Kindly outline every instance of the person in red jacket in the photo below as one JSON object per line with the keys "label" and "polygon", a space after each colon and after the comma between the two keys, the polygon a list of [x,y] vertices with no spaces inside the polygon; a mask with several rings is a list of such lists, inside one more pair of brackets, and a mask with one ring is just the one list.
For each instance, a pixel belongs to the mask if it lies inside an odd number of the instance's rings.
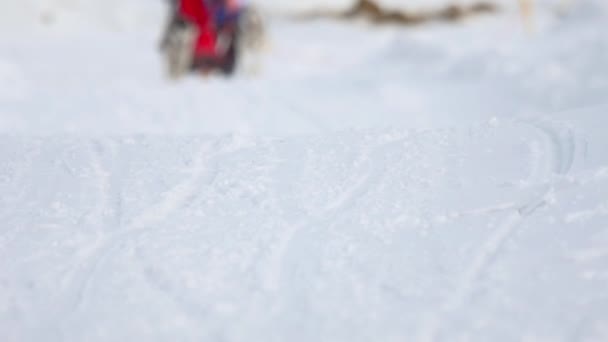
{"label": "person in red jacket", "polygon": [[198,30],[198,35],[194,47],[194,56],[195,60],[201,59],[212,59],[216,57],[216,53],[215,49],[216,45],[216,34],[212,14],[209,9],[204,0],[179,0],[178,13],[183,20],[195,25]]}
{"label": "person in red jacket", "polygon": [[238,12],[234,0],[169,0],[173,13],[161,44],[161,49],[166,49],[173,34],[180,32],[180,28],[188,27],[195,28],[195,36],[192,43],[188,45],[188,54],[192,54],[190,61],[190,70],[206,73],[215,70],[221,71],[225,74],[232,74],[235,68],[236,60],[236,27],[238,19]]}

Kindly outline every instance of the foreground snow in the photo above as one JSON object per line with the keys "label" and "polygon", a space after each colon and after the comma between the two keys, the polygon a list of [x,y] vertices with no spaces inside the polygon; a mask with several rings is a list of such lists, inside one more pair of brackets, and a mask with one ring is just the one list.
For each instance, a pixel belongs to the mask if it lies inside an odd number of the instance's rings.
{"label": "foreground snow", "polygon": [[607,269],[608,167],[586,170],[590,160],[607,162],[604,150],[586,150],[573,129],[541,121],[491,123],[462,130],[359,133],[281,140],[246,140],[233,135],[220,138],[125,138],[103,139],[55,138],[2,138],[0,192],[13,195],[3,198],[0,212],[4,225],[0,249],[2,308],[0,331],[11,340],[122,340],[137,339],[237,341],[336,341],[470,339],[507,341],[529,339],[602,341],[608,336]]}
{"label": "foreground snow", "polygon": [[[52,29],[27,31],[17,38],[10,30],[0,34],[0,337],[4,341],[122,341],[126,340],[195,341],[601,341],[608,340],[608,124],[607,14],[603,2],[584,1],[565,17],[541,11],[534,35],[523,34],[517,17],[507,14],[454,26],[433,25],[411,30],[323,22],[306,23],[272,20],[272,47],[259,74],[233,80],[191,78],[180,84],[167,84],[154,51],[156,34],[133,24],[132,31],[119,33],[101,25],[90,27],[75,19]],[[72,25],[83,29],[78,33],[62,31]]]}

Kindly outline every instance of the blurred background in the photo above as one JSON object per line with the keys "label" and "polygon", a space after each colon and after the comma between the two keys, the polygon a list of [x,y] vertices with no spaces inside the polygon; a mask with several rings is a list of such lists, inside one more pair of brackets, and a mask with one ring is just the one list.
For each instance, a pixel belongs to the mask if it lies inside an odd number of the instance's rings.
{"label": "blurred background", "polygon": [[[325,130],[392,126],[417,127],[465,123],[489,117],[513,116],[552,112],[599,103],[606,92],[608,75],[606,65],[606,3],[600,0],[525,0],[451,1],[379,0],[376,5],[389,20],[355,12],[362,2],[346,1],[253,0],[247,4],[258,9],[264,25],[263,47],[231,77],[191,75],[176,83],[169,80],[165,58],[158,48],[169,14],[168,1],[136,0],[25,0],[17,2],[4,1],[0,6],[0,109],[2,113],[1,130],[46,133],[74,132],[105,133],[208,133],[243,132],[282,135],[286,133],[312,133]],[[402,14],[423,19],[404,23],[390,19]],[[469,9],[482,5],[488,10],[469,13]],[[458,116],[451,112],[458,107]]]}

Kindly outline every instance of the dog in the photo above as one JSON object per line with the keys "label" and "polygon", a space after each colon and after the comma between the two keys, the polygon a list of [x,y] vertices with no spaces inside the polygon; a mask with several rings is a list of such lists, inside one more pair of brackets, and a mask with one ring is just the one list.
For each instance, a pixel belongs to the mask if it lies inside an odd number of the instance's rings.
{"label": "dog", "polygon": [[198,30],[196,26],[184,20],[179,16],[177,8],[177,1],[171,0],[168,1],[170,8],[169,14],[161,40],[160,45],[160,50],[164,58],[167,68],[167,74],[170,80],[176,80],[186,75],[191,69],[194,54],[193,50],[194,42],[198,34]]}
{"label": "dog", "polygon": [[252,76],[258,74],[261,68],[261,58],[263,53],[268,47],[267,33],[264,19],[259,10],[254,5],[248,5],[241,12],[238,24],[237,31],[238,69],[240,73],[248,76]]}

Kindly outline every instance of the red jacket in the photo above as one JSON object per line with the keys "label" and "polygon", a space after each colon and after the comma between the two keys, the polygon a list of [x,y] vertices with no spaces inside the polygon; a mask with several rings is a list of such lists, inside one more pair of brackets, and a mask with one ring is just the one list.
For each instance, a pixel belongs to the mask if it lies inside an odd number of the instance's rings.
{"label": "red jacket", "polygon": [[216,38],[216,34],[213,23],[211,14],[203,0],[179,0],[179,13],[187,20],[195,24],[200,32],[195,47],[195,56],[211,56],[215,55]]}

